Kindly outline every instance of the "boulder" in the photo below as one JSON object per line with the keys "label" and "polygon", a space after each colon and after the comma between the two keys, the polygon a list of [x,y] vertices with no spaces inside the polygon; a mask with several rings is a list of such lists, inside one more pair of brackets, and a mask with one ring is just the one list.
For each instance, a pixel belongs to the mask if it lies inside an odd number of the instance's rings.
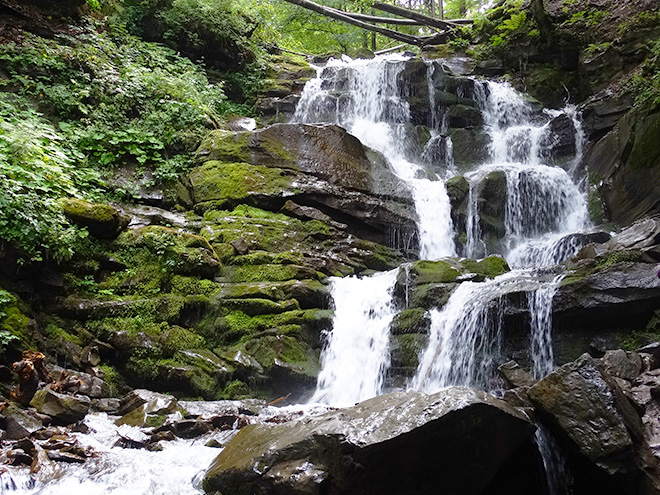
{"label": "boulder", "polygon": [[91,235],[104,239],[111,239],[117,237],[122,231],[126,229],[129,223],[129,217],[119,210],[110,205],[104,204],[97,204],[78,199],[68,198],[61,201],[61,205],[64,213],[72,222],[79,226],[87,229]]}
{"label": "boulder", "polygon": [[124,415],[134,410],[143,405],[147,404],[151,412],[158,413],[172,413],[177,409],[178,405],[176,398],[168,395],[158,393],[143,389],[135,389],[120,399],[120,406],[118,412],[119,415]]}
{"label": "boulder", "polygon": [[389,168],[383,159],[373,155],[374,159],[370,160],[365,149],[358,139],[339,126],[328,124],[276,124],[266,128],[251,132],[242,132],[234,133],[220,130],[211,132],[203,141],[197,151],[197,158],[206,161],[212,160],[233,163],[249,163],[254,166],[262,166],[270,168],[289,169],[313,175],[334,185],[370,194],[396,196],[408,199],[411,195],[403,184]]}
{"label": "boulder", "polygon": [[33,433],[43,428],[43,423],[27,411],[16,406],[10,403],[2,411],[3,424],[1,428],[5,430],[2,436],[2,440],[17,440],[28,437]]}
{"label": "boulder", "polygon": [[599,369],[596,361],[586,353],[574,362],[564,365],[528,389],[528,396],[540,412],[546,417],[570,439],[581,453],[610,474],[625,473],[635,469],[636,462],[635,443],[642,440],[642,426],[639,417],[615,381]]}
{"label": "boulder", "polygon": [[50,368],[53,376],[62,375],[63,371],[66,375],[80,380],[80,386],[76,389],[77,393],[93,398],[100,398],[110,396],[110,388],[108,384],[100,378],[87,373],[74,370],[69,370],[56,366],[52,366]]}
{"label": "boulder", "polygon": [[627,352],[621,349],[616,350],[608,350],[600,360],[601,368],[611,376],[625,380],[632,381],[639,376],[642,371],[643,363],[641,356],[635,352]]}
{"label": "boulder", "polygon": [[30,404],[33,407],[40,413],[50,416],[56,424],[68,425],[84,419],[90,407],[90,401],[89,397],[82,395],[76,395],[62,394],[51,390],[51,386],[47,385],[46,387],[36,392]]}
{"label": "boulder", "polygon": [[515,361],[509,361],[504,363],[497,368],[500,375],[511,388],[530,387],[536,383],[535,379]]}
{"label": "boulder", "polygon": [[[455,386],[430,396],[414,392],[398,392],[370,399],[350,408],[329,412],[323,415],[273,426],[263,424],[245,426],[207,470],[203,485],[206,492],[240,493],[316,494],[320,493],[343,494],[402,494],[413,495],[431,493],[442,487],[442,493],[467,495],[488,492],[489,486],[512,458],[529,442],[534,428],[524,415],[505,403],[483,392]],[[514,472],[514,478],[525,478],[529,473],[525,469]],[[413,452],[415,462],[410,461]],[[507,493],[523,493],[512,490]]]}

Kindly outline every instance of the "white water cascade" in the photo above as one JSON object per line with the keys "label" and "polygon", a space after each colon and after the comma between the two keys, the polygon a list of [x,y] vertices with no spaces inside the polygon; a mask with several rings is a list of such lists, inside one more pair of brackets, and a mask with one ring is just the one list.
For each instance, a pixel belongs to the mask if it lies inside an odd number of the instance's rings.
{"label": "white water cascade", "polygon": [[[533,106],[509,85],[489,82],[478,88],[476,99],[484,115],[485,129],[490,137],[490,163],[481,166],[466,176],[470,182],[470,192],[468,208],[466,256],[479,257],[489,254],[481,237],[476,187],[491,172],[500,172],[506,176],[506,202],[505,225],[506,233],[502,248],[502,252],[512,267],[534,267],[555,265],[578,251],[581,246],[572,238],[566,237],[589,227],[586,196],[569,174],[581,158],[584,137],[574,107],[568,107],[562,111],[533,112]],[[550,119],[562,116],[568,118],[575,129],[574,139],[575,157],[566,165],[569,171],[557,166],[550,166],[545,163],[550,157],[549,151],[559,138],[552,132]]]}
{"label": "white water cascade", "polygon": [[[588,224],[585,196],[565,169],[545,163],[551,149],[558,141],[550,122],[557,117],[568,118],[574,127],[575,158],[567,166],[570,170],[579,159],[582,147],[582,136],[575,111],[571,107],[563,111],[539,111],[508,84],[475,81],[472,99],[484,116],[484,128],[490,138],[490,160],[465,175],[470,183],[466,222],[467,240],[465,254],[477,259],[489,254],[480,229],[478,183],[494,171],[506,178],[505,229],[500,251],[515,270],[503,276],[480,283],[464,282],[453,293],[444,308],[429,311],[432,323],[428,346],[420,355],[420,365],[408,388],[429,392],[451,385],[472,385],[488,389],[496,384],[494,370],[499,359],[502,317],[507,294],[527,291],[532,330],[530,353],[537,376],[552,370],[552,353],[550,339],[550,318],[552,299],[557,283],[533,268],[554,266],[582,247],[570,234],[583,230]],[[399,55],[369,61],[331,60],[306,87],[296,112],[296,120],[307,123],[330,122],[343,126],[364,144],[382,153],[397,176],[404,180],[412,193],[417,213],[421,260],[456,255],[449,200],[442,180],[427,180],[425,168],[412,158],[406,148],[410,111],[397,82],[407,60]],[[384,372],[389,366],[389,324],[396,311],[386,297],[395,281],[393,276],[333,281],[332,293],[336,309],[334,325],[322,357],[323,367],[313,400],[335,405],[354,403],[382,392]],[[436,112],[434,78],[435,64],[428,64],[427,79],[430,107],[431,141],[443,139],[446,146],[443,166],[447,176],[455,172],[447,130],[445,116]],[[359,357],[352,353],[359,348]]]}
{"label": "white water cascade", "polygon": [[384,373],[389,363],[389,325],[396,311],[392,301],[392,292],[398,272],[397,269],[361,279],[356,277],[333,278],[331,287],[335,308],[333,330],[329,333],[326,349],[322,357],[322,370],[319,375],[317,389],[311,401],[330,404],[337,406],[348,406],[381,393]]}
{"label": "white water cascade", "polygon": [[443,180],[429,180],[423,166],[407,159],[405,152],[406,127],[410,122],[410,113],[408,103],[399,96],[398,77],[407,59],[399,55],[393,55],[372,60],[332,60],[323,68],[319,68],[317,78],[307,83],[296,111],[296,119],[301,122],[310,123],[330,122],[344,127],[365,145],[382,153],[397,176],[401,178],[411,190],[418,218],[420,253],[421,259],[435,259],[456,254],[453,239],[453,228],[450,212],[450,203]]}

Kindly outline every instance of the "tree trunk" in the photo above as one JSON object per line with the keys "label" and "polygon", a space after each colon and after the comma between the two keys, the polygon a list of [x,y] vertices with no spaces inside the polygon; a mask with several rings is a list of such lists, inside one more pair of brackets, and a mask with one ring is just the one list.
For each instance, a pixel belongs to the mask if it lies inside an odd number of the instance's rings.
{"label": "tree trunk", "polygon": [[324,15],[370,31],[374,31],[392,39],[414,45],[419,46],[423,43],[418,37],[404,34],[399,32],[378,26],[375,26],[353,18],[341,11],[317,4],[308,0],[284,0],[290,3],[311,10]]}
{"label": "tree trunk", "polygon": [[374,2],[374,8],[403,17],[416,20],[427,26],[435,27],[439,29],[456,28],[458,24],[450,21],[442,20],[435,18],[416,12],[392,5],[379,2]]}

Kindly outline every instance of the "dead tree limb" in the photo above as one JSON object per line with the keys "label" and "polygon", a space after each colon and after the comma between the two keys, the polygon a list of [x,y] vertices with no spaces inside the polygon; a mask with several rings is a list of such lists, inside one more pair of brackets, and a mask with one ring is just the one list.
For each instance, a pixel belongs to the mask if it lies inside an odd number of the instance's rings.
{"label": "dead tree limb", "polygon": [[422,42],[418,37],[402,33],[389,29],[373,25],[351,17],[344,12],[317,4],[308,0],[284,0],[287,2],[316,12],[329,17],[354,25],[363,29],[376,32],[392,39],[412,45],[421,46]]}
{"label": "dead tree limb", "polygon": [[410,19],[416,20],[425,25],[441,29],[454,28],[458,26],[458,24],[451,21],[442,20],[400,7],[379,2],[375,2],[372,6],[376,9]]}

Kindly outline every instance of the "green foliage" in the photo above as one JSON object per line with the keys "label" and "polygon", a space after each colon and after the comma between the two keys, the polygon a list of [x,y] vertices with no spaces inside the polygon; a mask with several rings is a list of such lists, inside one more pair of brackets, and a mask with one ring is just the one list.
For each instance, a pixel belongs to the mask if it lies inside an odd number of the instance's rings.
{"label": "green foliage", "polygon": [[57,201],[61,196],[80,196],[82,187],[93,194],[96,188],[96,174],[84,165],[84,157],[63,138],[51,124],[30,108],[26,100],[19,96],[0,92],[0,182],[4,185],[0,189],[0,238],[14,242],[38,259],[46,254],[57,260],[69,258],[73,253],[73,247],[86,233],[68,224]]}
{"label": "green foliage", "polygon": [[653,109],[660,106],[660,38],[657,37],[649,42],[650,55],[643,63],[640,71],[636,72],[627,82],[625,89],[633,93],[636,98],[635,102],[637,106],[647,109]]}

